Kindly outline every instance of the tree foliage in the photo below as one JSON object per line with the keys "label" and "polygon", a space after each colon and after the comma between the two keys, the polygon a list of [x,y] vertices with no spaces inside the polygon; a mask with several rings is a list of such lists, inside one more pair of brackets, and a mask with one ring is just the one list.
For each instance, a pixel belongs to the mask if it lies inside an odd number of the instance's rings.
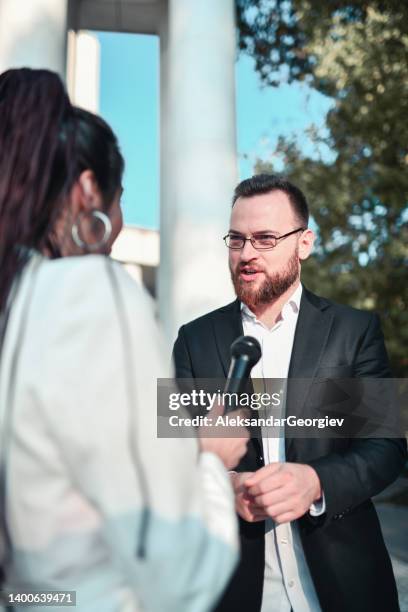
{"label": "tree foliage", "polygon": [[[334,105],[326,118],[327,130],[323,135],[311,127],[310,135],[319,152],[325,144],[335,153],[330,162],[324,155],[305,156],[295,140],[279,140],[277,153],[284,162],[285,173],[307,193],[313,217],[319,229],[316,255],[304,268],[305,283],[315,290],[336,300],[359,307],[377,310],[381,316],[394,371],[400,376],[408,373],[407,347],[408,343],[408,285],[407,281],[408,239],[408,4],[403,2],[356,2],[304,0],[251,2],[236,0],[241,48],[253,55],[261,78],[265,84],[277,85],[281,79],[294,80],[306,79],[310,85],[334,100]],[[259,163],[258,169],[274,170],[273,166]]]}

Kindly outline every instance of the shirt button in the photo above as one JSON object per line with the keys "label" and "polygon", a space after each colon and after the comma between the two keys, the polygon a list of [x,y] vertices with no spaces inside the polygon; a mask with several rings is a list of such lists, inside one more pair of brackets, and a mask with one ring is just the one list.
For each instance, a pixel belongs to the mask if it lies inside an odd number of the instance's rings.
{"label": "shirt button", "polygon": [[287,539],[283,539],[285,538],[281,539],[281,543],[283,544],[287,544],[288,543]]}
{"label": "shirt button", "polygon": [[288,583],[288,585],[291,589],[293,587],[295,583],[294,580],[290,580]]}

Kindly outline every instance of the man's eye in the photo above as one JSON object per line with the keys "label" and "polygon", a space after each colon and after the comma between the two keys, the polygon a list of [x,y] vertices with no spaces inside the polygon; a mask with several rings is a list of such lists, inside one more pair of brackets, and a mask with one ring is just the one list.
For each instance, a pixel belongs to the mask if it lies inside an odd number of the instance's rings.
{"label": "man's eye", "polygon": [[260,243],[274,242],[276,239],[276,237],[272,235],[266,234],[264,235],[260,235],[256,236],[256,240],[262,242]]}

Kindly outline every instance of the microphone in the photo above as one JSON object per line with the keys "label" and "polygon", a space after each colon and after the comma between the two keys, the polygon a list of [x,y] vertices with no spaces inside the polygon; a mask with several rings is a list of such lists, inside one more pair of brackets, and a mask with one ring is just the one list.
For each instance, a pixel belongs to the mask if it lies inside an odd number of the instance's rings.
{"label": "microphone", "polygon": [[[238,393],[242,392],[248,379],[253,366],[258,362],[262,354],[261,347],[257,339],[251,336],[241,336],[233,342],[230,349],[231,359],[230,366],[226,383],[223,393]],[[226,411],[234,409],[234,405],[226,407]]]}

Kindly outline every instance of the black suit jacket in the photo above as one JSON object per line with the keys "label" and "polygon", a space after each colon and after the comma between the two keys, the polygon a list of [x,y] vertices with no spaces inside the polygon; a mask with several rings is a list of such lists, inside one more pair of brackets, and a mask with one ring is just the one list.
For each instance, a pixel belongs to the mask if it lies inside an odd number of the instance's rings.
{"label": "black suit jacket", "polygon": [[[401,439],[292,439],[286,436],[286,461],[306,463],[314,467],[320,479],[326,502],[326,512],[322,517],[312,518],[308,513],[298,521],[303,549],[323,612],[395,612],[399,610],[397,591],[391,565],[371,497],[380,492],[398,476],[406,460],[406,441]],[[339,305],[303,289],[289,370],[289,378],[315,378],[387,377],[391,374],[378,317],[374,314]],[[236,301],[180,327],[173,353],[177,378],[225,378],[228,372],[230,344],[243,333],[239,301]],[[240,519],[241,562],[216,612],[260,612],[264,569],[264,522],[250,524]],[[254,471],[263,465],[261,442],[255,438],[250,441],[247,452],[237,469],[241,471]],[[306,392],[302,399],[298,396],[294,413],[302,416]]]}

